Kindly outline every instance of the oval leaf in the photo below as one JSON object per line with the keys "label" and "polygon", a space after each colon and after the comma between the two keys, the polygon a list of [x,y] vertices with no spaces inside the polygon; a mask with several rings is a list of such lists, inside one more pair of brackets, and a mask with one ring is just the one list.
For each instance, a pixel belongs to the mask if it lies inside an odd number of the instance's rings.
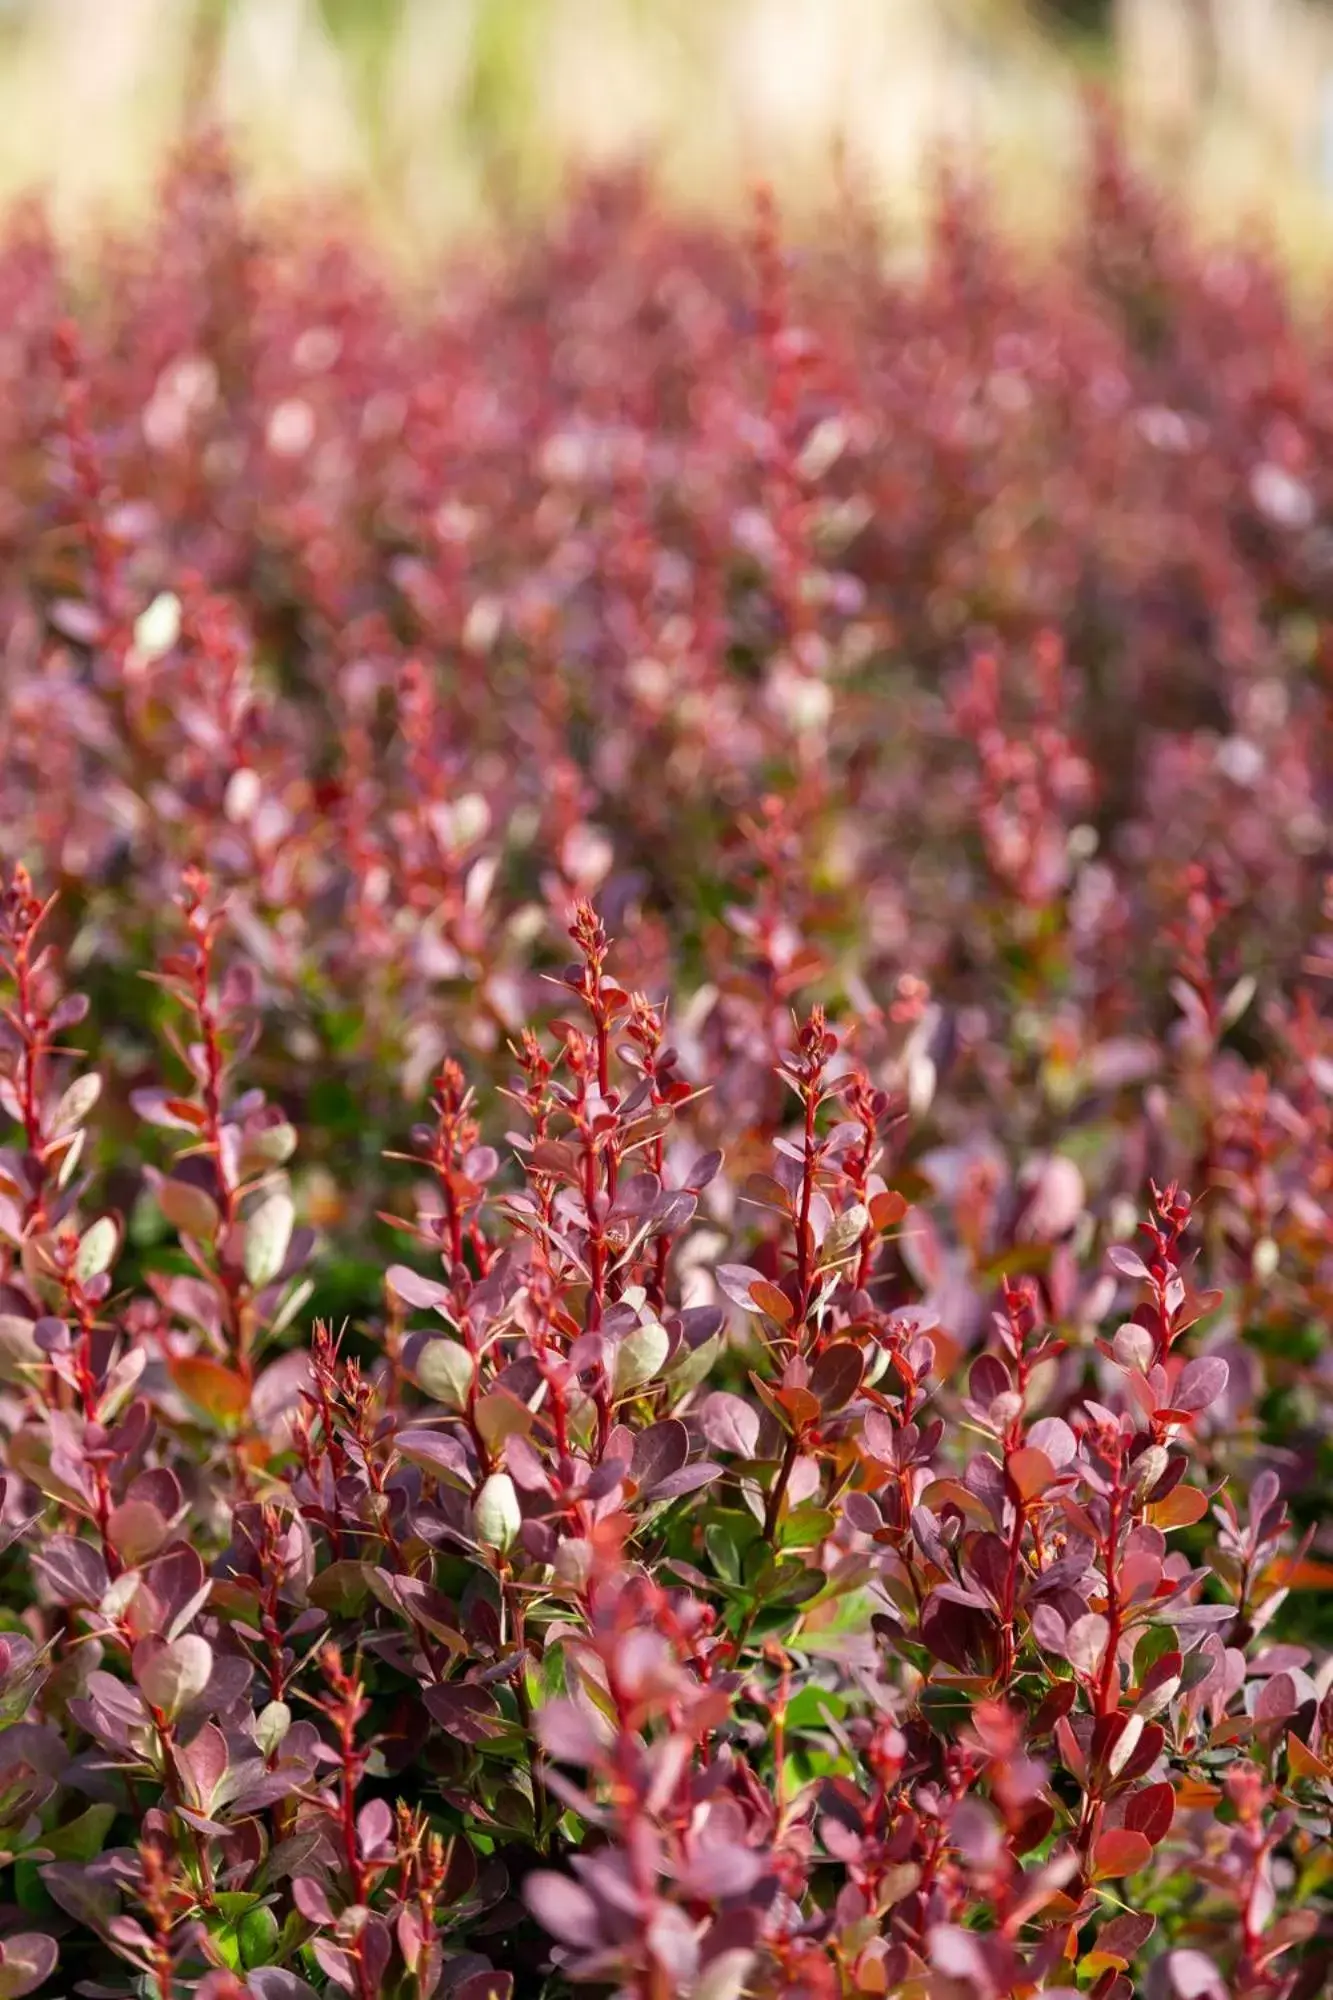
{"label": "oval leaf", "polygon": [[281,1271],[287,1256],[295,1219],[294,1207],[289,1193],[284,1189],[276,1189],[266,1197],[247,1219],[245,1226],[244,1267],[247,1279],[258,1291],[274,1281]]}
{"label": "oval leaf", "polygon": [[103,1216],[93,1223],[81,1237],[75,1262],[75,1271],[80,1283],[86,1284],[109,1268],[116,1254],[119,1240],[118,1226],[111,1216]]}
{"label": "oval leaf", "polygon": [[1152,1853],[1151,1845],[1145,1834],[1126,1828],[1110,1828],[1099,1837],[1093,1849],[1092,1872],[1093,1880],[1102,1880],[1134,1874],[1148,1864]]}

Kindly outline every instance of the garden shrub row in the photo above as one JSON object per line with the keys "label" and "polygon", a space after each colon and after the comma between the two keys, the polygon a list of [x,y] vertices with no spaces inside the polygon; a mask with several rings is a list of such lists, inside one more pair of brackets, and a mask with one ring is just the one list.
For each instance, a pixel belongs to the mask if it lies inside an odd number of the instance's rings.
{"label": "garden shrub row", "polygon": [[216,146],[173,171],[152,222],[70,248],[24,210],[0,244],[0,1459],[0,1994],[524,2000],[598,1990],[644,2000],[1089,1995],[1106,2000],[1316,2000],[1333,1943],[1333,1359],[1333,338],[1258,246],[1204,244],[1095,129],[1084,191],[1059,254],[1024,253],[979,191],[946,183],[921,257],[853,195],[798,246],[761,196],[746,229],[675,218],[635,180],[575,189],[543,227],[406,274],[329,214],[258,215]]}

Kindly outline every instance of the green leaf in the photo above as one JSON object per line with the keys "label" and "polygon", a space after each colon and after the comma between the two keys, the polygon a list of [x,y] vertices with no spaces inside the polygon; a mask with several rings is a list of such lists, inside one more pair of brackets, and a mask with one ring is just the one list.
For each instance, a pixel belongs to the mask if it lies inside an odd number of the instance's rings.
{"label": "green leaf", "polygon": [[[43,1865],[19,1856],[14,1860],[14,1898],[19,1908],[29,1915],[45,1919],[56,1913],[56,1906],[48,1893],[42,1880],[40,1870]],[[43,1841],[43,1849],[49,1847],[49,1842]]]}
{"label": "green leaf", "polygon": [[824,1583],[823,1573],[798,1561],[783,1561],[776,1566],[771,1580],[765,1583],[762,1593],[764,1602],[769,1605],[795,1605],[807,1602],[819,1593]]}
{"label": "green leaf", "polygon": [[527,1434],[532,1428],[533,1411],[505,1388],[497,1387],[477,1400],[473,1414],[477,1429],[487,1446],[494,1452],[510,1436]]}
{"label": "green leaf", "polygon": [[254,1288],[262,1289],[277,1277],[286,1259],[295,1220],[295,1212],[291,1197],[284,1187],[269,1193],[247,1220],[245,1228],[244,1266],[246,1277]]}
{"label": "green leaf", "polygon": [[174,592],[158,593],[136,620],[133,632],[135,650],[146,661],[153,661],[163,656],[175,646],[180,635],[182,611],[180,600]]}
{"label": "green leaf", "polygon": [[298,1143],[298,1135],[294,1126],[286,1122],[266,1127],[246,1136],[244,1159],[247,1169],[255,1165],[282,1165],[292,1156]]}
{"label": "green leaf", "polygon": [[90,1072],[72,1082],[61,1097],[54,1113],[51,1129],[51,1137],[62,1137],[76,1130],[82,1125],[100,1097],[103,1081],[98,1073]]}
{"label": "green leaf", "polygon": [[314,1577],[309,1586],[308,1594],[312,1603],[321,1609],[345,1616],[354,1616],[364,1608],[371,1587],[366,1564],[353,1560],[341,1560],[333,1563]]}
{"label": "green leaf", "polygon": [[724,1582],[739,1587],[741,1580],[741,1568],[740,1551],[727,1524],[718,1519],[707,1524],[704,1533],[705,1549],[715,1571]]}
{"label": "green leaf", "polygon": [[797,1549],[817,1546],[831,1534],[836,1524],[836,1517],[832,1511],[812,1503],[804,1503],[783,1520],[779,1540],[781,1547]]}
{"label": "green leaf", "polygon": [[46,1365],[46,1357],[36,1344],[33,1334],[33,1321],[25,1317],[11,1314],[0,1314],[0,1380],[15,1386],[22,1386],[26,1379],[23,1370]]}
{"label": "green leaf", "polygon": [[428,1340],[422,1347],[417,1358],[415,1373],[418,1382],[425,1393],[446,1408],[460,1411],[464,1408],[475,1379],[475,1367],[472,1356],[463,1345],[446,1337]]}
{"label": "green leaf", "polygon": [[683,1343],[664,1375],[670,1386],[674,1403],[708,1377],[721,1350],[721,1337],[713,1334],[692,1351]]}
{"label": "green leaf", "polygon": [[1175,1633],[1166,1623],[1148,1628],[1135,1646],[1133,1660],[1134,1678],[1140,1685],[1154,1664],[1168,1653],[1176,1651],[1179,1643]]}
{"label": "green leaf", "polygon": [[80,1282],[85,1284],[108,1269],[115,1256],[119,1239],[118,1225],[111,1216],[103,1216],[93,1223],[81,1237],[75,1261],[75,1273]]}
{"label": "green leaf", "polygon": [[199,1697],[208,1684],[214,1667],[214,1656],[210,1644],[199,1634],[185,1633],[150,1656],[137,1670],[138,1687],[145,1700],[172,1721],[189,1702]]}
{"label": "green leaf", "polygon": [[824,1718],[826,1713],[837,1720],[846,1713],[848,1705],[846,1697],[833,1690],[828,1690],[815,1685],[801,1688],[786,1707],[786,1723],[789,1730],[820,1729],[827,1727]]}
{"label": "green leaf", "polygon": [[521,1526],[522,1518],[516,1490],[508,1473],[496,1471],[485,1480],[477,1496],[473,1510],[473,1531],[477,1541],[483,1548],[503,1553],[512,1547]]}
{"label": "green leaf", "polygon": [[659,1321],[650,1320],[630,1331],[620,1342],[615,1351],[613,1385],[615,1398],[619,1400],[653,1379],[659,1372],[669,1350],[669,1336]]}
{"label": "green leaf", "polygon": [[271,1963],[280,1937],[280,1927],[272,1909],[265,1905],[253,1910],[240,1920],[236,1927],[242,1966],[248,1970]]}
{"label": "green leaf", "polygon": [[225,1891],[214,1894],[213,1905],[227,1923],[235,1924],[260,1905],[261,1897],[253,1891]]}
{"label": "green leaf", "polygon": [[57,1186],[62,1190],[67,1187],[82,1156],[88,1134],[86,1127],[79,1130],[64,1148],[57,1175]]}
{"label": "green leaf", "polygon": [[288,1704],[280,1700],[271,1700],[256,1717],[255,1734],[256,1742],[266,1757],[272,1755],[284,1739],[290,1728],[292,1720],[292,1712]]}
{"label": "green leaf", "polygon": [[214,1920],[209,1927],[208,1933],[211,1945],[227,1970],[238,1974],[242,1969],[240,1943],[235,1924]]}
{"label": "green leaf", "polygon": [[923,1688],[919,1703],[924,1717],[934,1730],[948,1741],[954,1740],[958,1730],[972,1715],[972,1698],[964,1689],[943,1684]]}
{"label": "green leaf", "polygon": [[537,1706],[552,1699],[565,1696],[569,1691],[566,1674],[566,1656],[564,1646],[558,1640],[545,1647],[539,1659],[533,1663],[539,1681]]}
{"label": "green leaf", "polygon": [[270,1337],[276,1337],[290,1325],[311,1297],[315,1289],[314,1280],[304,1279],[293,1287],[269,1326],[268,1331]]}

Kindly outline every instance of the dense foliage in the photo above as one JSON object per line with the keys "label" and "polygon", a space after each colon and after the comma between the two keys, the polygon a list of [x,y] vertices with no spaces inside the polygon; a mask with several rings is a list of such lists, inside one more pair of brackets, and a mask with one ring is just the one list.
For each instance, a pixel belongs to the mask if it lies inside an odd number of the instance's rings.
{"label": "dense foliage", "polygon": [[322,219],[259,226],[212,153],[176,175],[152,231],[67,260],[32,214],[13,219],[0,259],[0,977],[0,1420],[5,1468],[0,1658],[0,1992],[494,2000],[602,1989],[639,1999],[1090,1994],[1101,2000],[1313,2000],[1329,1979],[1333,1892],[1333,1441],[1333,899],[1333,347],[1257,253],[1203,250],[1099,138],[1080,221],[1060,256],[1028,269],[977,199],[946,188],[925,262],[901,273],[852,198],[803,257],[786,257],[762,202],[750,238],[672,224],[637,187],[586,190],[542,237],[410,287]]}

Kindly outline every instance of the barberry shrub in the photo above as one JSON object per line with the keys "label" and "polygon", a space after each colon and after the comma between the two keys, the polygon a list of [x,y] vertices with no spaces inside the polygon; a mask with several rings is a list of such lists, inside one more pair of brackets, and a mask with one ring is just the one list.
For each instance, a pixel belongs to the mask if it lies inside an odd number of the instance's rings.
{"label": "barberry shrub", "polygon": [[1333,1308],[1332,349],[1260,251],[1202,247],[1096,130],[1085,198],[1059,258],[1024,259],[977,193],[946,185],[925,260],[900,273],[864,202],[844,201],[816,250],[790,254],[762,198],[749,234],[674,222],[639,184],[586,188],[538,235],[410,284],[328,217],[257,218],[217,148],[195,151],[139,234],[67,252],[25,211],[0,248],[0,1001],[0,1540],[0,1998],[39,1992],[222,2000],[525,2000],[598,1990],[636,2000],[1089,1995],[1101,2000],[1316,2000],[1333,1964],[1333,1644],[1329,1320]]}

